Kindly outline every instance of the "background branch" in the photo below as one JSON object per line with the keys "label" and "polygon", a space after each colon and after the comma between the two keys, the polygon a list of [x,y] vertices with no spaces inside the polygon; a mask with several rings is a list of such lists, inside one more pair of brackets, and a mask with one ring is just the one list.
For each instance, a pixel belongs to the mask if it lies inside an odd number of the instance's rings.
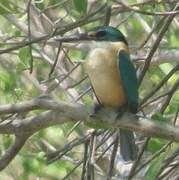
{"label": "background branch", "polygon": [[29,137],[30,136],[29,134],[27,135],[28,134],[21,136],[15,136],[15,141],[6,151],[4,155],[2,155],[2,157],[0,159],[0,171],[1,171],[12,161],[22,148]]}

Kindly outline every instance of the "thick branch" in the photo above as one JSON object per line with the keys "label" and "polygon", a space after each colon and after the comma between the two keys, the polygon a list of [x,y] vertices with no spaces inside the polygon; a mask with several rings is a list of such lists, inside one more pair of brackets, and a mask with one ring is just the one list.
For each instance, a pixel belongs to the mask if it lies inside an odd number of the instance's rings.
{"label": "thick branch", "polygon": [[[26,110],[28,111],[31,109],[26,105],[31,102],[29,106],[34,109],[31,103],[35,102],[37,109],[42,109],[47,108],[52,110],[50,110],[42,113],[36,116],[26,118],[22,120],[6,120],[0,123],[0,133],[5,134],[15,134],[17,135],[22,134],[26,134],[36,132],[44,128],[51,127],[49,126],[65,123],[71,121],[81,121],[85,123],[92,123],[101,122],[101,124],[105,124],[112,128],[120,128],[127,129],[138,132],[150,137],[158,137],[179,142],[179,128],[166,123],[159,122],[144,118],[139,118],[135,115],[130,113],[125,113],[121,118],[117,118],[117,114],[110,109],[102,109],[99,113],[95,118],[91,118],[89,115],[91,111],[92,107],[87,107],[81,104],[73,103],[57,102],[47,98],[43,99],[38,97],[37,100],[21,103],[19,104],[27,108],[25,109],[24,107],[23,112]],[[6,105],[6,113],[11,113],[11,110],[14,114],[15,111],[20,112],[20,109],[16,108],[20,105],[15,103],[12,107],[11,105]],[[4,106],[0,106],[0,111],[2,114],[2,107]],[[8,111],[8,106],[10,108]]]}

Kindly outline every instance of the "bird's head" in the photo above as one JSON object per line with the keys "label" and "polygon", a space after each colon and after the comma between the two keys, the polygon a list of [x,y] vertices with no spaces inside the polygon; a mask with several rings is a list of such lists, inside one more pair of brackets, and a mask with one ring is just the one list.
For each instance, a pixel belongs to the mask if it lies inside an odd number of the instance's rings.
{"label": "bird's head", "polygon": [[125,37],[118,29],[111,26],[105,26],[97,28],[96,28],[91,31],[87,33],[87,36],[91,37],[91,39],[98,41],[105,41],[116,42],[120,42],[118,41],[125,43],[126,45],[128,44]]}
{"label": "bird's head", "polygon": [[100,41],[117,42],[122,42],[128,45],[127,41],[125,37],[122,33],[122,32],[118,30],[118,29],[111,26],[102,26],[104,27],[99,27],[92,30],[86,33],[82,33],[77,35],[70,36],[66,36],[58,38],[55,39],[58,41],[65,42],[82,41],[89,41],[91,40],[96,41]]}

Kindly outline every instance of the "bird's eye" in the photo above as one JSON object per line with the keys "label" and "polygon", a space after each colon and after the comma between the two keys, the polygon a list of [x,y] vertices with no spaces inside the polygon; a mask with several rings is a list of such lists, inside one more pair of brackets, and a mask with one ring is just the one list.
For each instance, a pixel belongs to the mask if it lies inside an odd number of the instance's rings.
{"label": "bird's eye", "polygon": [[102,37],[106,35],[106,31],[100,30],[102,31],[98,31],[97,33],[97,37]]}

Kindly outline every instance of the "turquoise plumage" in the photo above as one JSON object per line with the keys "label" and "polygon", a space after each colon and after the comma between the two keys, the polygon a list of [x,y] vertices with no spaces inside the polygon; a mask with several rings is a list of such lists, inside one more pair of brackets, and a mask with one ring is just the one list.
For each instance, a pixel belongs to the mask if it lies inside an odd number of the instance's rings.
{"label": "turquoise plumage", "polygon": [[[126,97],[127,103],[127,108],[130,112],[135,113],[137,112],[138,106],[138,82],[135,69],[130,59],[130,58],[129,54],[125,51],[124,50],[120,50],[119,53],[119,57],[117,61],[118,66],[120,74],[121,80],[121,82],[123,86]],[[120,150],[122,155],[123,155],[124,160],[132,160],[136,159],[137,151],[137,146],[135,145],[134,134],[130,131],[121,129],[120,132],[120,140],[121,146]]]}
{"label": "turquoise plumage", "polygon": [[128,53],[127,53],[123,50],[122,49],[119,53],[118,65],[121,79],[122,81],[123,87],[125,91],[127,100],[127,105],[129,109],[130,112],[135,113],[137,112],[138,106],[138,97],[139,99],[138,90],[138,82],[135,69],[131,61]]}

